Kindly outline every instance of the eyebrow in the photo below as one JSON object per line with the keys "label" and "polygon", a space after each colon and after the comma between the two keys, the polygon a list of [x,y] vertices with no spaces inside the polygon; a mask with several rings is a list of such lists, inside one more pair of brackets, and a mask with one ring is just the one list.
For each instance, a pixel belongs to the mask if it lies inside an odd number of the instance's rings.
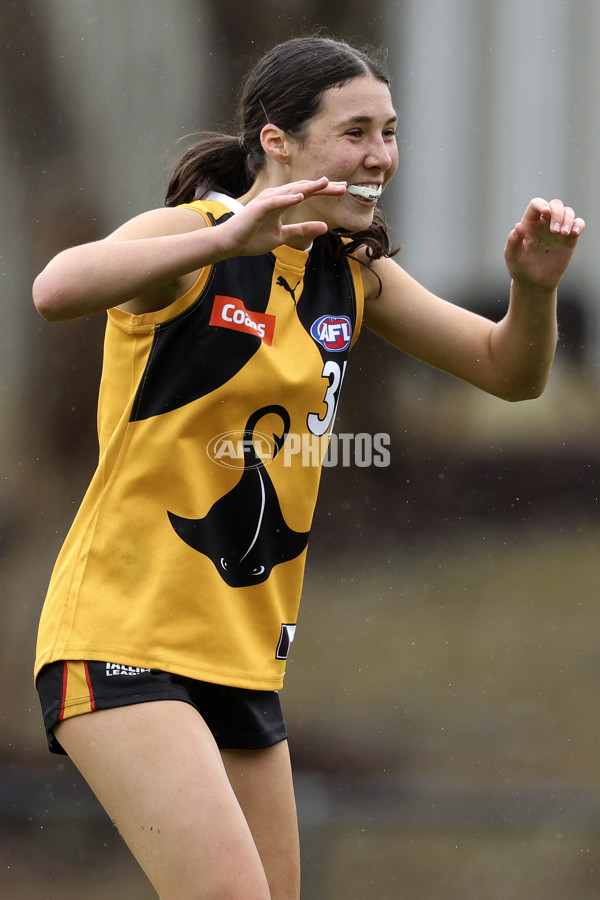
{"label": "eyebrow", "polygon": [[[341,127],[353,124],[372,124],[374,120],[373,116],[363,115],[355,115],[357,116],[352,116],[339,122]],[[397,122],[398,116],[395,114],[389,117],[385,123],[387,125]]]}

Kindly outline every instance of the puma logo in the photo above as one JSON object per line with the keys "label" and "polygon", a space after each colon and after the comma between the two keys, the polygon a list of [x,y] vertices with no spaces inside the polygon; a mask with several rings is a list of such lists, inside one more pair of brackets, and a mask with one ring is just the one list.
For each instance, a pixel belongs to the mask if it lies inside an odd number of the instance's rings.
{"label": "puma logo", "polygon": [[276,285],[284,288],[291,296],[295,306],[296,306],[297,302],[295,292],[301,282],[299,280],[294,287],[295,288],[291,288],[287,281],[283,276],[279,276],[276,281]]}

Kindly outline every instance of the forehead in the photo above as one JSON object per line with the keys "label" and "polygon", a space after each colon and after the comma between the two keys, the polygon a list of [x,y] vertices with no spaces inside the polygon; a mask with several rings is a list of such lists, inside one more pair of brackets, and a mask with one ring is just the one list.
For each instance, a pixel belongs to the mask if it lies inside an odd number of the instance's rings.
{"label": "forehead", "polygon": [[319,120],[326,121],[330,124],[343,123],[354,120],[381,120],[386,123],[396,118],[396,113],[393,106],[388,85],[370,74],[353,78],[340,85],[329,88],[323,93],[319,110],[311,121],[316,124]]}

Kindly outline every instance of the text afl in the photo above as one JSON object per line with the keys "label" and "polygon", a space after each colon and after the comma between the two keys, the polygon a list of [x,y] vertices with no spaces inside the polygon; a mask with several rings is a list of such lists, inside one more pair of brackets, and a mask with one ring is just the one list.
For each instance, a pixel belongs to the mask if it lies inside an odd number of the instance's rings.
{"label": "text afl", "polygon": [[347,349],[350,344],[352,337],[352,325],[350,319],[346,316],[325,315],[314,321],[310,331],[311,336],[327,350],[337,352]]}

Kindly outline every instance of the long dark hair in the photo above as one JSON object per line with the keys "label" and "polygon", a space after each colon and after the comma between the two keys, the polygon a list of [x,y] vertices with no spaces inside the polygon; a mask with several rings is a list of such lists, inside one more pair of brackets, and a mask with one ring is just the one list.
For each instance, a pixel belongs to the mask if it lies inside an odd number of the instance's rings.
{"label": "long dark hair", "polygon": [[[247,192],[264,164],[265,156],[260,139],[261,130],[269,121],[301,141],[307,125],[318,111],[323,93],[329,88],[340,85],[354,77],[369,74],[389,85],[389,77],[382,61],[341,41],[319,36],[292,38],[274,47],[261,58],[245,79],[239,101],[236,120],[237,134],[202,133],[197,142],[186,151],[175,168],[167,190],[166,206],[175,206],[204,196],[211,190],[222,189],[237,197]],[[352,253],[362,246],[372,260],[391,254],[389,238],[383,214],[376,209],[372,225],[366,230],[349,235],[350,239],[344,246],[344,253]]]}

